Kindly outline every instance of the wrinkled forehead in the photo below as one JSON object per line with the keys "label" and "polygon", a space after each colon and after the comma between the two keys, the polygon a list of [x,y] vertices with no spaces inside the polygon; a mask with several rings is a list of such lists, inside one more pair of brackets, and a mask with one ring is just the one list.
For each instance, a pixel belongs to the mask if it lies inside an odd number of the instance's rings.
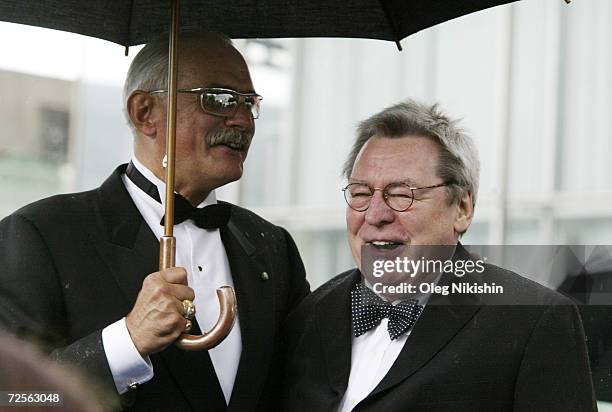
{"label": "wrinkled forehead", "polygon": [[190,39],[179,48],[179,88],[208,87],[221,87],[233,89],[240,92],[254,92],[250,73],[243,57],[234,47],[219,40],[211,39]]}
{"label": "wrinkled forehead", "polygon": [[428,184],[438,177],[439,145],[427,137],[411,136],[392,138],[375,136],[368,140],[357,155],[351,175],[351,181],[365,182],[370,184],[383,185],[395,182],[404,182],[415,185]]}

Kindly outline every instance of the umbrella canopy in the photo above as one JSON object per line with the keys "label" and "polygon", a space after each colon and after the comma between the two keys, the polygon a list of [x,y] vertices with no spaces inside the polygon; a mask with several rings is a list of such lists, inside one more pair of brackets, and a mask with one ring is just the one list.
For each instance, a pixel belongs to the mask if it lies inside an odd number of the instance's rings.
{"label": "umbrella canopy", "polygon": [[[202,28],[223,33],[232,38],[335,37],[380,39],[398,42],[409,35],[442,22],[480,10],[512,2],[517,0],[283,0],[246,0],[238,1],[216,0],[182,0],[180,26],[184,30],[197,30]],[[0,0],[0,20],[72,32],[103,39],[126,46],[142,44],[163,33],[169,32],[170,8],[168,0],[95,1],[77,0]]]}

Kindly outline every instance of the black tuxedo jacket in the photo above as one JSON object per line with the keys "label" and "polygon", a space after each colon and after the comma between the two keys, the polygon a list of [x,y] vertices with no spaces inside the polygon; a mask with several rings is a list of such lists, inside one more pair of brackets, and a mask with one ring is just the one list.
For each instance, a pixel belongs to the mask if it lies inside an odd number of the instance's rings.
{"label": "black tuxedo jacket", "polygon": [[[54,357],[80,366],[108,388],[115,388],[101,341],[101,329],[127,314],[132,308],[144,278],[158,269],[159,242],[141,217],[122,182],[123,164],[99,188],[88,192],[56,196],[26,206],[0,222],[0,325],[17,335],[45,345]],[[221,235],[229,260],[238,302],[243,348],[230,403],[227,407],[208,352],[184,352],[173,345],[150,357],[154,367],[154,378],[121,398],[123,406],[138,410],[173,410],[234,411],[269,410],[276,400],[279,371],[280,326],[287,314],[309,291],[302,262],[293,241],[287,232],[244,209],[233,205],[229,225],[221,229]],[[268,272],[267,280],[261,273]]]}
{"label": "black tuxedo jacket", "polygon": [[[493,305],[483,297],[475,294],[433,295],[389,372],[368,396],[355,407],[354,411],[470,411],[594,411],[592,387],[582,327],[576,307],[567,299],[558,294],[506,270],[488,265],[482,277],[460,279],[472,283],[493,282],[504,287],[504,306]],[[357,269],[339,275],[308,296],[289,317],[289,350],[284,392],[284,411],[336,411],[347,387],[351,363],[351,335],[350,288],[362,278]],[[458,278],[443,277],[440,284],[449,284]],[[459,253],[468,253],[459,245]]]}

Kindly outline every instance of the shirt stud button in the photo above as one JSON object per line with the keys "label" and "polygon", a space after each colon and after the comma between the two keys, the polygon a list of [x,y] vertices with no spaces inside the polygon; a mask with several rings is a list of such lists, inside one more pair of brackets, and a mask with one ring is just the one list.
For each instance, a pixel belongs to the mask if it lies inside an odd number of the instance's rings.
{"label": "shirt stud button", "polygon": [[200,272],[204,271],[203,270],[203,267],[198,265],[197,267]]}
{"label": "shirt stud button", "polygon": [[267,272],[263,271],[265,272],[262,272],[260,276],[263,281],[265,281],[269,280],[269,276]]}

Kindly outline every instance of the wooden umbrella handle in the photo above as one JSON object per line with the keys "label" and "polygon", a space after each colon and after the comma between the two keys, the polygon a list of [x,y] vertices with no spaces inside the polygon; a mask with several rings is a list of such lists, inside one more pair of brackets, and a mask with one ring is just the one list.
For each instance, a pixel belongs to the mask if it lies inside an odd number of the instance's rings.
{"label": "wooden umbrella handle", "polygon": [[[220,307],[220,315],[216,323],[211,330],[201,335],[182,334],[176,341],[178,347],[185,350],[207,350],[216,346],[227,337],[234,325],[237,313],[237,301],[233,287],[229,286],[222,286],[216,291]],[[160,240],[160,258],[159,265],[161,271],[175,266],[175,237],[171,236],[163,236]]]}
{"label": "wooden umbrella handle", "polygon": [[179,348],[186,350],[207,350],[217,346],[220,342],[224,340],[231,331],[235,322],[237,311],[237,306],[235,293],[233,288],[229,286],[222,286],[216,290],[217,295],[220,307],[220,315],[216,323],[211,330],[200,335],[183,334],[177,339],[176,344]]}
{"label": "wooden umbrella handle", "polygon": [[[162,165],[166,170],[165,216],[164,235],[160,240],[160,246],[159,267],[161,271],[175,266],[175,256],[176,240],[173,234],[174,212],[174,181],[176,134],[176,104],[178,69],[178,48],[179,0],[171,0],[172,7],[171,18],[171,29],[169,45],[168,76],[168,103],[166,147],[166,163]],[[214,327],[208,332],[199,336],[195,335],[183,334],[177,340],[177,346],[185,350],[205,350],[215,347],[230,333],[235,321],[237,310],[236,296],[233,289],[227,285],[216,290],[220,306],[220,316]]]}

